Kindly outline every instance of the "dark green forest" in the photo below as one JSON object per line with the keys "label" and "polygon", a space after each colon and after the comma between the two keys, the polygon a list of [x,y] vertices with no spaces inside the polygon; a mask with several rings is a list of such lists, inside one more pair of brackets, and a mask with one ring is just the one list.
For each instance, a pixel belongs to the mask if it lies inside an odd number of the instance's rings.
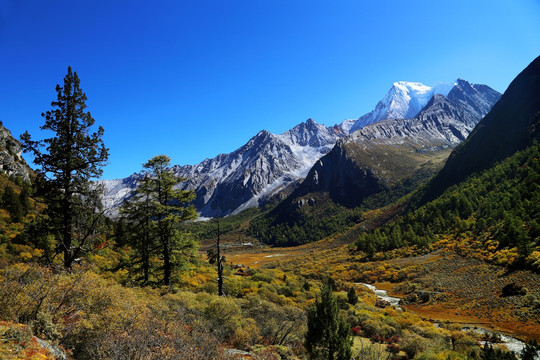
{"label": "dark green forest", "polygon": [[490,169],[471,176],[463,182],[448,189],[437,199],[415,209],[415,204],[422,196],[422,189],[415,195],[409,212],[397,221],[376,230],[362,234],[356,242],[357,249],[366,252],[370,258],[376,251],[387,251],[405,246],[416,246],[422,248],[429,248],[431,244],[445,236],[475,238],[485,247],[488,241],[497,243],[497,249],[517,247],[519,256],[515,261],[539,271],[538,264],[529,263],[527,259],[540,240],[540,146],[536,143],[525,150],[519,152]]}
{"label": "dark green forest", "polygon": [[396,202],[401,198],[412,192],[433,175],[435,169],[426,167],[399,181],[394,185],[385,187],[383,191],[380,191],[365,197],[359,201],[360,205],[351,208],[338,203],[329,198],[326,194],[310,194],[301,198],[307,200],[308,206],[293,205],[295,200],[298,205],[299,200],[293,195],[288,199],[271,207],[264,213],[250,222],[250,234],[266,244],[277,246],[295,246],[319,240],[343,232],[362,221],[366,211],[378,209]]}

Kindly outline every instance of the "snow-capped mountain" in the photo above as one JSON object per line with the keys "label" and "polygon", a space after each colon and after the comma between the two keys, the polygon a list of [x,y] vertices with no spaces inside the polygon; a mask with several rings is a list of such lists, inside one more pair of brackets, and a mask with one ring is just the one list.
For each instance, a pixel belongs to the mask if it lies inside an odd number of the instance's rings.
{"label": "snow-capped mountain", "polygon": [[[355,120],[348,120],[339,125],[327,127],[310,119],[279,135],[263,130],[234,152],[227,154],[221,154],[212,159],[207,159],[196,165],[174,166],[175,174],[190,179],[181,186],[185,189],[192,189],[196,191],[197,197],[194,204],[202,217],[213,217],[216,213],[216,203],[222,215],[235,213],[247,208],[256,206],[269,197],[306,176],[313,165],[333,148],[336,141],[369,124],[392,118],[402,119],[416,116],[435,94],[449,95],[450,90],[460,86],[466,88],[468,83],[462,79],[453,84],[440,84],[430,87],[417,83],[399,82],[394,85],[373,111]],[[141,175],[136,173],[127,178],[123,179],[101,181],[105,189],[103,204],[112,216],[118,214],[118,208],[136,186]],[[474,85],[480,90],[472,92],[471,96],[464,97],[465,101],[482,109],[487,108],[486,113],[494,102],[484,99],[483,93],[490,94],[495,91],[483,85]]]}
{"label": "snow-capped mountain", "polygon": [[438,83],[430,87],[420,83],[402,81],[395,82],[391,88],[383,98],[379,101],[374,110],[366,114],[355,120],[346,120],[340,125],[345,132],[351,133],[364,127],[382,120],[389,119],[406,119],[415,117],[435,94],[440,94],[446,96],[457,83]]}
{"label": "snow-capped mountain", "polygon": [[386,119],[364,127],[345,138],[341,142],[353,141],[358,143],[362,142],[364,147],[376,144],[401,144],[405,137],[422,146],[439,143],[447,147],[457,145],[465,139],[483,117],[499,99],[502,94],[484,85],[472,84],[459,78],[447,96],[436,94],[432,97],[421,111],[413,118],[406,118]]}
{"label": "snow-capped mountain", "polygon": [[[312,165],[322,156],[330,151],[341,134],[310,119],[277,136],[265,130],[260,132],[239,149],[229,154],[221,154],[212,159],[207,159],[197,165],[173,166],[175,173],[190,180],[182,184],[182,188],[196,190],[197,197],[194,203],[202,217],[211,217],[216,215],[216,204],[219,204],[220,213],[225,215],[258,205],[261,198],[266,198],[297,180],[305,177]],[[116,210],[137,185],[140,175],[134,174],[126,179],[101,181],[105,188],[104,205],[106,209],[112,210],[112,215],[116,214]]]}
{"label": "snow-capped mountain", "polygon": [[[413,119],[386,119],[364,127],[348,136],[341,138],[330,152],[315,163],[305,179],[285,201],[283,206],[275,211],[282,219],[292,216],[290,212],[303,205],[308,194],[321,193],[328,194],[332,200],[346,206],[358,206],[367,196],[386,191],[398,182],[408,178],[412,182],[430,176],[442,166],[451,149],[466,139],[482,118],[500,98],[500,93],[484,85],[471,84],[463,80],[459,79],[447,96],[436,93]],[[316,203],[311,197],[309,203]]]}

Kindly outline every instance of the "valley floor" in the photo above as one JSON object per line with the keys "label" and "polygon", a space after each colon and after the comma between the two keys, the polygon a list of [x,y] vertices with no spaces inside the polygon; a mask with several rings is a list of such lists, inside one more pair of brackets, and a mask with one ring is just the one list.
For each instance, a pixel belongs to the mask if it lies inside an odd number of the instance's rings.
{"label": "valley floor", "polygon": [[[540,299],[540,275],[524,270],[512,272],[502,267],[493,265],[480,260],[463,257],[446,250],[439,250],[423,255],[368,262],[362,262],[350,252],[347,246],[328,248],[328,240],[295,247],[283,248],[273,248],[265,247],[249,248],[233,247],[225,252],[227,261],[247,267],[283,268],[309,277],[311,273],[320,271],[344,280],[375,283],[377,287],[388,291],[390,295],[403,298],[405,309],[433,322],[449,322],[478,326],[511,335],[525,341],[531,339],[540,340],[540,308],[536,299]],[[513,283],[523,287],[526,295],[502,296],[502,287]],[[418,293],[427,294],[428,298],[419,299]]]}
{"label": "valley floor", "polygon": [[[446,252],[417,257],[395,259],[389,262],[405,267],[421,265],[421,268],[412,282],[421,290],[431,293],[433,298],[424,303],[416,302],[406,305],[405,308],[431,320],[444,321],[476,325],[513,335],[524,340],[536,338],[540,340],[540,308],[532,306],[531,302],[540,297],[540,276],[529,271],[521,271],[510,272],[498,266],[491,265],[479,260],[466,258]],[[376,285],[381,288],[388,290],[391,295],[405,298],[414,291],[404,283],[396,283],[384,282]],[[502,296],[502,290],[504,286],[513,283],[526,288],[527,295]]]}

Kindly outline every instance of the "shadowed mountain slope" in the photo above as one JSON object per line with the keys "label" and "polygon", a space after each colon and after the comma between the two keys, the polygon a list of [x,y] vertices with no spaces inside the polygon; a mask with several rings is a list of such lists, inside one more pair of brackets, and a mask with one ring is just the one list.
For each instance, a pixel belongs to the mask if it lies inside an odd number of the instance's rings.
{"label": "shadowed mountain slope", "polygon": [[491,167],[494,163],[502,160],[516,152],[530,146],[535,139],[539,140],[540,120],[540,57],[538,57],[514,79],[499,101],[477,126],[467,139],[455,149],[449,157],[444,167],[430,183],[426,189],[424,195],[423,202],[433,199],[443,192],[446,188],[463,180],[475,172]]}

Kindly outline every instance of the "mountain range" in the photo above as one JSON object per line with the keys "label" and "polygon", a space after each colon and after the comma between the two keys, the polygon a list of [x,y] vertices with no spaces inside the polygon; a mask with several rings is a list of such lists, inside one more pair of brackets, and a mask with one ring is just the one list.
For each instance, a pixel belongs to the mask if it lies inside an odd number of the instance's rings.
{"label": "mountain range", "polygon": [[448,159],[444,167],[430,183],[425,192],[424,202],[431,200],[439,195],[449,186],[456,184],[472,174],[491,167],[496,163],[503,160],[517,151],[522,150],[531,145],[533,141],[540,141],[540,80],[540,57],[538,57],[511,82],[501,99],[471,133],[469,137],[455,149]]}
{"label": "mountain range", "polygon": [[[197,165],[173,166],[177,175],[188,178],[181,188],[196,190],[197,198],[194,204],[202,217],[214,217],[218,205],[220,213],[226,215],[239,212],[244,209],[261,205],[271,197],[290,186],[297,186],[302,179],[320,175],[321,171],[312,169],[315,164],[320,167],[325,162],[318,161],[327,154],[338,152],[345,148],[352,148],[353,143],[361,147],[388,146],[401,146],[403,151],[418,153],[449,148],[464,140],[478,122],[490,109],[499,98],[499,93],[485,85],[472,84],[459,78],[455,83],[439,83],[431,87],[419,83],[405,82],[396,82],[372,111],[355,120],[345,120],[341,124],[327,127],[310,119],[279,135],[263,130],[234,152],[207,159]],[[142,174],[135,173],[127,178],[101,181],[105,190],[103,201],[104,206],[113,217],[122,203],[136,186]],[[335,183],[329,177],[326,183]],[[404,167],[403,172],[411,170]]]}
{"label": "mountain range", "polygon": [[417,115],[410,119],[393,119],[383,120],[364,127],[337,141],[336,145],[331,152],[316,162],[304,181],[295,192],[296,197],[315,192],[328,192],[333,200],[343,205],[358,206],[363,198],[381,190],[387,190],[398,182],[408,177],[414,177],[416,172],[423,171],[432,163],[443,163],[451,149],[463,141],[499,98],[500,94],[487,86],[471,84],[459,78],[447,96],[435,94]]}

